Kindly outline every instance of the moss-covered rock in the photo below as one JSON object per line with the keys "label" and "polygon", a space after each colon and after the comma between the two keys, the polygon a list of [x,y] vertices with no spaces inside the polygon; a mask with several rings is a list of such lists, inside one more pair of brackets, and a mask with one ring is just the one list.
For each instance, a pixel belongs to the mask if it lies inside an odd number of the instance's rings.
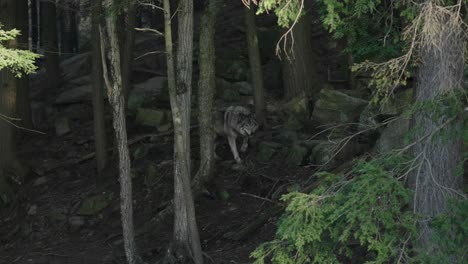
{"label": "moss-covered rock", "polygon": [[379,153],[387,153],[395,149],[401,148],[405,146],[405,136],[409,129],[410,123],[410,119],[401,118],[392,122],[384,129],[376,143],[375,148]]}
{"label": "moss-covered rock", "polygon": [[287,157],[288,163],[299,166],[300,165],[302,164],[307,153],[307,148],[306,148],[300,144],[296,143],[294,143],[286,150],[287,152]]}
{"label": "moss-covered rock", "polygon": [[86,215],[90,216],[92,215],[96,215],[109,205],[111,203],[113,196],[113,192],[108,192],[110,193],[104,193],[92,196],[87,198],[83,200],[80,208],[78,212],[79,215]]}
{"label": "moss-covered rock", "polygon": [[313,120],[321,124],[332,124],[347,123],[354,122],[358,120],[361,113],[368,103],[367,101],[359,98],[350,96],[347,94],[340,91],[328,89],[321,89],[320,96],[315,105],[312,115]]}
{"label": "moss-covered rock", "polygon": [[139,108],[137,111],[136,122],[138,125],[156,127],[156,128],[161,126],[167,123],[167,119],[166,116],[167,116],[164,110],[155,109],[143,108]]}
{"label": "moss-covered rock", "polygon": [[260,161],[265,162],[270,161],[273,156],[281,147],[282,145],[279,143],[267,141],[263,141],[259,144],[257,156]]}

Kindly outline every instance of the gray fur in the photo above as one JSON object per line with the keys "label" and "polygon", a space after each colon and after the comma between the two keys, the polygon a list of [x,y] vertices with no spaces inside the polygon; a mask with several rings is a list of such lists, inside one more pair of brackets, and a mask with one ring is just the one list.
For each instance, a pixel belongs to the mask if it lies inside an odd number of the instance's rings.
{"label": "gray fur", "polygon": [[[242,106],[241,106],[230,106],[225,110],[224,115],[220,112],[216,112],[214,128],[215,132],[218,136],[222,136],[227,138],[232,153],[237,163],[241,163],[242,161],[239,156],[237,149],[236,141],[237,137],[242,137],[243,141],[241,148],[241,152],[246,152],[248,145],[248,139],[258,128],[258,124],[253,113],[247,108]],[[215,157],[216,155],[216,143],[215,145]]]}

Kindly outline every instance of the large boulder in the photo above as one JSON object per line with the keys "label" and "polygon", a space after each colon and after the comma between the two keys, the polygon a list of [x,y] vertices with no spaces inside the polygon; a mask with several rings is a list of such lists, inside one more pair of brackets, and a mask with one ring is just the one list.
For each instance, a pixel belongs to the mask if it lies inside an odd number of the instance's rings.
{"label": "large boulder", "polygon": [[88,75],[91,73],[92,66],[91,61],[91,52],[85,52],[64,60],[60,65],[62,76],[63,81],[66,83],[71,80]]}
{"label": "large boulder", "polygon": [[80,86],[64,90],[61,94],[58,95],[54,103],[58,105],[63,104],[69,104],[78,103],[90,100],[92,95],[92,87],[89,85],[82,85],[84,86]]}
{"label": "large boulder", "polygon": [[327,88],[321,90],[319,98],[315,104],[312,115],[312,119],[320,124],[330,124],[349,123],[357,121],[361,113],[368,103],[368,101],[355,97],[349,95],[339,90],[332,90]]}
{"label": "large boulder", "polygon": [[216,61],[217,67],[217,75],[225,79],[232,81],[246,81],[249,73],[249,68],[248,64],[244,60],[233,58],[220,58]]}
{"label": "large boulder", "polygon": [[361,154],[367,149],[367,145],[362,144],[355,140],[350,140],[343,146],[342,140],[338,139],[332,141],[327,141],[325,140],[320,142],[313,147],[311,155],[309,158],[311,163],[318,166],[323,166],[325,170],[329,170],[337,167],[341,164],[351,159],[356,156]]}
{"label": "large boulder", "polygon": [[405,136],[409,129],[410,124],[410,120],[406,118],[400,118],[388,124],[381,134],[375,145],[375,150],[380,153],[387,153],[393,150],[405,147]]}
{"label": "large boulder", "polygon": [[156,99],[167,100],[169,100],[168,96],[167,77],[154,77],[149,79],[144,82],[134,85],[134,88],[130,91],[128,101],[128,107],[130,111],[135,111],[139,108],[145,103],[151,102]]}
{"label": "large boulder", "polygon": [[158,130],[160,130],[164,131],[170,129],[171,127],[170,122],[171,124],[171,113],[172,112],[159,109],[139,108],[137,112],[136,118],[136,122],[138,125],[147,126],[158,128]]}

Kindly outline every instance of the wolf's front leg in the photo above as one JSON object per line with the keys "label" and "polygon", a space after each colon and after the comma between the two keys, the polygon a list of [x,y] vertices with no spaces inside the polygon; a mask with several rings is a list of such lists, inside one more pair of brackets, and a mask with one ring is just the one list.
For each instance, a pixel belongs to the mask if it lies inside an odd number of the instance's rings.
{"label": "wolf's front leg", "polygon": [[236,137],[230,136],[228,136],[228,141],[230,148],[235,160],[238,164],[242,163],[242,161],[239,156],[237,149],[236,142]]}
{"label": "wolf's front leg", "polygon": [[242,153],[246,152],[246,151],[248,147],[248,137],[243,137],[243,142],[241,147],[241,151]]}

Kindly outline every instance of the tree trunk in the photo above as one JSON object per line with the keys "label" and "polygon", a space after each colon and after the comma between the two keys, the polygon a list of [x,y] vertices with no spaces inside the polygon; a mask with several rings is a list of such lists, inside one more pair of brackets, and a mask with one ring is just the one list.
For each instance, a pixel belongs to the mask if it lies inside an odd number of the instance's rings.
{"label": "tree trunk", "polygon": [[[121,210],[121,219],[122,223],[125,253],[128,263],[133,264],[140,263],[141,261],[137,253],[134,230],[133,219],[132,182],[130,171],[131,166],[127,140],[126,124],[124,102],[120,53],[118,39],[117,20],[114,15],[107,15],[105,21],[105,25],[101,30],[101,52],[103,59],[103,74],[107,89],[109,101],[113,110],[113,123],[117,145],[119,160],[119,167]],[[106,10],[112,9],[116,5],[113,0],[104,0]]]}
{"label": "tree trunk", "polygon": [[244,7],[245,18],[246,28],[247,28],[246,33],[247,43],[249,58],[252,80],[254,91],[254,100],[256,118],[260,125],[265,125],[265,105],[264,90],[262,69],[259,48],[258,43],[258,39],[255,20],[255,13],[253,4],[250,8]]}
{"label": "tree trunk", "polygon": [[37,52],[40,45],[40,0],[30,0],[31,2],[31,23],[32,21],[31,28],[31,32],[33,51]]}
{"label": "tree trunk", "polygon": [[104,114],[104,89],[101,51],[100,47],[101,43],[99,31],[100,19],[102,12],[102,0],[92,0],[92,22],[91,20],[92,27],[92,63],[93,71],[92,75],[93,89],[93,112],[95,144],[97,171],[99,179],[107,164],[106,141],[107,141]]}
{"label": "tree trunk", "polygon": [[[426,218],[419,223],[420,235],[417,246],[430,253],[434,246],[432,238],[433,231],[429,225],[431,219],[444,211],[448,198],[457,197],[462,186],[462,178],[455,172],[462,161],[462,142],[460,138],[451,137],[442,139],[440,135],[436,134],[418,142],[413,149],[414,157],[420,157],[420,166],[410,179],[409,184],[414,190],[414,211]],[[441,40],[438,45],[430,44],[426,45],[422,51],[421,62],[417,77],[417,84],[415,90],[416,104],[435,100],[439,97],[462,88],[464,49],[467,43],[461,31],[457,32],[448,22],[445,26],[440,25],[436,27],[442,29],[434,39]],[[422,109],[414,115],[412,127],[417,131],[423,131],[423,135],[430,135],[438,130],[450,117],[446,116],[436,119],[432,116],[430,110]],[[457,119],[450,123],[451,129],[461,130],[462,121]]]}
{"label": "tree trunk", "polygon": [[313,53],[312,38],[308,13],[301,17],[293,29],[293,33],[294,41],[291,43],[292,47],[292,52],[288,54],[288,58],[282,58],[283,74],[283,82],[285,93],[287,99],[298,98],[306,98],[308,95],[314,102],[318,97],[318,95],[321,88],[321,80],[318,75],[315,66],[315,57]]}
{"label": "tree trunk", "polygon": [[[16,79],[17,93],[17,110],[18,116],[21,120],[19,123],[20,126],[28,128],[32,128],[32,121],[31,108],[29,94],[29,84],[28,77],[24,75],[24,77]],[[20,49],[29,50],[29,39],[28,35],[29,29],[29,15],[28,0],[17,0],[17,4],[16,27],[20,30],[22,34],[18,38],[18,46]]]}
{"label": "tree trunk", "polygon": [[200,74],[198,88],[198,108],[199,114],[198,116],[200,133],[200,156],[201,158],[199,171],[194,179],[195,190],[203,185],[211,179],[214,169],[214,142],[215,136],[213,126],[213,117],[214,95],[216,87],[215,66],[215,42],[214,38],[215,34],[216,19],[223,0],[209,0],[206,4],[201,20],[199,46],[200,51],[199,58],[199,62]]}
{"label": "tree trunk", "polygon": [[41,1],[41,30],[42,40],[45,52],[45,65],[47,82],[46,91],[44,91],[45,98],[43,99],[47,100],[53,97],[58,89],[60,78],[60,76],[58,46],[57,25],[56,22],[56,6],[55,1]]}
{"label": "tree trunk", "polygon": [[74,18],[75,14],[74,9],[76,8],[72,2],[64,2],[61,8],[61,36],[61,53],[67,56],[69,56],[75,52],[73,30],[73,24],[76,22]]}
{"label": "tree trunk", "polygon": [[124,30],[120,31],[119,34],[121,46],[122,72],[123,94],[127,106],[128,95],[130,91],[131,82],[131,78],[133,59],[134,40],[135,30],[134,31],[136,20],[136,6],[135,1],[129,1],[125,6],[123,12],[120,14],[119,19]]}
{"label": "tree trunk", "polygon": [[203,263],[203,259],[197,226],[195,216],[195,208],[191,188],[190,165],[190,126],[192,65],[193,49],[193,2],[190,0],[179,2],[178,19],[179,23],[178,30],[177,71],[175,71],[174,64],[174,57],[172,49],[171,19],[170,6],[169,0],[164,0],[165,34],[170,102],[173,116],[174,132],[174,159],[175,163],[174,168],[174,235],[172,249],[168,255],[168,259],[175,258],[172,262],[181,263],[189,263],[193,261],[197,264]]}
{"label": "tree trunk", "polygon": [[[17,82],[13,74],[7,69],[5,68],[0,71],[0,115],[7,117],[16,117],[16,86]],[[8,120],[0,119],[0,182],[4,176],[4,170],[8,168],[15,159],[16,144],[15,139],[15,127],[8,122]],[[0,0],[0,22],[3,26],[3,30],[10,30],[15,28],[17,4],[16,0]],[[6,42],[7,47],[12,48],[17,48],[17,40]]]}

